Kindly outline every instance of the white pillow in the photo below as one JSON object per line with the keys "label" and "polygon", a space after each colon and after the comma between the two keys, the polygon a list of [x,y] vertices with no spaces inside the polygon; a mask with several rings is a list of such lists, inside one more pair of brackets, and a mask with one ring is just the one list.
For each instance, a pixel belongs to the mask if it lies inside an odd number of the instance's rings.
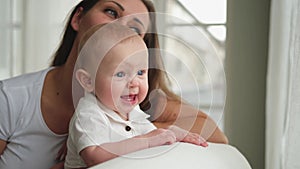
{"label": "white pillow", "polygon": [[209,146],[205,148],[200,146],[195,145],[186,143],[176,143],[176,144],[151,148],[132,153],[125,156],[119,157],[95,166],[90,169],[170,169],[235,169],[252,169],[245,157],[234,147],[230,145],[223,144],[209,143],[208,142]]}

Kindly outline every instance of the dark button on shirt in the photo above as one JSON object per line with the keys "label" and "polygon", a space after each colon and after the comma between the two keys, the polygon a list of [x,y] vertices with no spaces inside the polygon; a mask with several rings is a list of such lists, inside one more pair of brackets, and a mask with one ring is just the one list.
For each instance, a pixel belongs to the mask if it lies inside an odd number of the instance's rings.
{"label": "dark button on shirt", "polygon": [[125,129],[126,131],[130,131],[131,129],[131,127],[130,126],[126,126]]}

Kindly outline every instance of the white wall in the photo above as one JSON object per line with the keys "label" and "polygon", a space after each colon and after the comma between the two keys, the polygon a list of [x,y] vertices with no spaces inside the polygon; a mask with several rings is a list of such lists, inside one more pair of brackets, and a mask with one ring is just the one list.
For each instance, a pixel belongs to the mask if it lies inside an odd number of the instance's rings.
{"label": "white wall", "polygon": [[227,85],[227,93],[225,109],[225,132],[229,139],[229,143],[237,147],[245,156],[254,169],[264,169],[265,137],[265,107],[266,85],[266,78],[268,55],[269,13],[271,0],[228,0],[227,29],[226,57],[225,60],[225,69]]}

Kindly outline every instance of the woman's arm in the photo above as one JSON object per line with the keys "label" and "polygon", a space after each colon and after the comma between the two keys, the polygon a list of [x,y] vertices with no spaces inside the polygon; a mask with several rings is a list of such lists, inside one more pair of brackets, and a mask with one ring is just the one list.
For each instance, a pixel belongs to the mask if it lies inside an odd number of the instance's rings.
{"label": "woman's arm", "polygon": [[228,140],[224,133],[220,130],[216,124],[209,116],[202,112],[194,108],[193,106],[185,104],[182,104],[178,101],[174,101],[168,100],[165,106],[161,106],[165,108],[164,109],[155,119],[153,123],[156,127],[161,128],[166,128],[171,125],[176,125],[184,129],[194,133],[200,133],[201,136],[209,141],[209,142],[222,143],[228,144]]}
{"label": "woman's arm", "polygon": [[2,155],[6,147],[7,143],[6,141],[2,140],[0,140],[0,155]]}

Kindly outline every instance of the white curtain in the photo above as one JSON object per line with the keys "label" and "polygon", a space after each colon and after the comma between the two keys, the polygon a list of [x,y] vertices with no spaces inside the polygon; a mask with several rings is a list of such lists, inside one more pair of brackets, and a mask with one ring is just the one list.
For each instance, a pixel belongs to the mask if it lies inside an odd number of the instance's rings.
{"label": "white curtain", "polygon": [[52,0],[46,1],[42,0],[26,0],[23,4],[24,14],[23,18],[25,19],[24,28],[24,32],[23,36],[24,38],[24,51],[23,55],[24,59],[23,68],[24,66],[24,72],[30,72],[39,70],[49,66],[51,59],[52,54],[58,45],[68,14],[73,6],[80,0]]}
{"label": "white curtain", "polygon": [[51,57],[58,45],[64,25],[64,23],[68,13],[74,5],[78,3],[81,0],[51,0],[47,1],[43,0],[1,0],[0,11],[0,67],[0,79],[3,79],[29,72],[36,71],[48,67],[51,60]]}
{"label": "white curtain", "polygon": [[272,0],[271,12],[270,33],[269,63],[268,67],[267,90],[266,121],[266,169],[300,169],[300,122],[299,124],[300,116],[300,0]]}

